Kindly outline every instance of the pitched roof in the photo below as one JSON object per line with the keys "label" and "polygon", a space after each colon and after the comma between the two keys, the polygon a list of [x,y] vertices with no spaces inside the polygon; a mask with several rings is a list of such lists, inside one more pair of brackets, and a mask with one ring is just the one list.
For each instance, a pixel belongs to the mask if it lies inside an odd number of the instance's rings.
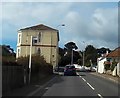
{"label": "pitched roof", "polygon": [[106,56],[108,57],[120,57],[120,47],[117,48],[113,51]]}
{"label": "pitched roof", "polygon": [[59,31],[56,29],[54,29],[50,27],[46,26],[42,24],[38,24],[40,25],[34,25],[36,26],[27,27],[19,30],[52,30]]}

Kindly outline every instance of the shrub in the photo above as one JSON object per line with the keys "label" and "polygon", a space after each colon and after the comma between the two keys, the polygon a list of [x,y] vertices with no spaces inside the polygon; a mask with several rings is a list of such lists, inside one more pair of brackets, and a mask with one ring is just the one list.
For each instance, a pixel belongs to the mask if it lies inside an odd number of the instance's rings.
{"label": "shrub", "polygon": [[104,66],[106,71],[109,70],[110,70],[110,64],[105,64]]}
{"label": "shrub", "polygon": [[[44,73],[47,74],[51,73],[52,69],[52,65],[46,62],[43,56],[37,55],[32,55],[31,61],[32,59],[31,64],[31,68],[32,74]],[[28,70],[29,68],[29,56],[25,57],[22,57],[17,59],[17,63],[21,64],[20,65],[24,66],[24,68]]]}
{"label": "shrub", "polygon": [[85,61],[85,66],[88,67],[92,66],[91,65],[89,61],[87,61],[86,63]]}
{"label": "shrub", "polygon": [[111,71],[113,71],[115,67],[116,65],[117,67],[117,63],[114,59],[110,67]]}
{"label": "shrub", "polygon": [[5,65],[3,64],[8,64],[10,62],[15,62],[15,57],[11,56],[2,56],[2,64]]}
{"label": "shrub", "polygon": [[20,65],[21,65],[26,69],[28,69],[29,63],[29,57],[27,56],[28,57],[23,57],[17,58],[16,62]]}

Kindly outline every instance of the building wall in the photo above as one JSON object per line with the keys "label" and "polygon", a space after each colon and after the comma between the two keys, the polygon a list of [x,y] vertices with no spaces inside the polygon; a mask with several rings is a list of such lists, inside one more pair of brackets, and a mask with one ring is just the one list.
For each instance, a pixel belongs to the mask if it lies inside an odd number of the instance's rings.
{"label": "building wall", "polygon": [[117,65],[117,74],[120,78],[120,60],[119,63]]}
{"label": "building wall", "polygon": [[[58,51],[58,37],[57,32],[52,30],[49,31],[47,30],[48,31],[42,30],[37,31],[39,30],[32,31],[34,30],[26,30],[22,31],[19,31],[18,34],[17,50],[17,54],[16,56],[17,58],[21,56],[26,56],[30,54],[30,46],[31,36],[36,37],[37,37],[40,32],[41,37],[40,38],[40,42],[33,44],[32,49],[32,54],[34,54],[38,53],[38,48],[40,48],[40,54],[44,56],[45,60],[49,63],[53,64],[53,66],[56,66],[58,63],[57,57]],[[20,36],[21,40],[19,42],[19,38]],[[20,52],[19,54],[18,56],[18,52]]]}
{"label": "building wall", "polygon": [[97,64],[98,68],[98,73],[104,73],[105,69],[104,66],[104,62],[107,61],[106,58],[105,58],[101,60],[98,59],[102,59],[101,58],[97,59],[100,60],[98,62]]}

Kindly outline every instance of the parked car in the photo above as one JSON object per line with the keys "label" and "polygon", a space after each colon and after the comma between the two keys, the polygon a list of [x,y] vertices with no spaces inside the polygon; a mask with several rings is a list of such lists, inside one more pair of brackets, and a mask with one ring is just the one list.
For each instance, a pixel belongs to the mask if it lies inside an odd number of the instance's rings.
{"label": "parked car", "polygon": [[80,66],[82,67],[78,70],[81,72],[85,72],[86,71],[85,66]]}
{"label": "parked car", "polygon": [[97,72],[97,66],[93,66],[95,67],[92,67],[91,71],[93,72]]}
{"label": "parked car", "polygon": [[76,71],[80,71],[78,72],[82,71],[81,72],[87,71],[86,70],[84,66],[77,65],[79,64],[74,64],[74,65],[76,69]]}
{"label": "parked car", "polygon": [[73,64],[75,67],[76,71],[80,71],[81,67],[81,66],[77,64]]}
{"label": "parked car", "polygon": [[57,72],[64,72],[64,67],[59,66],[58,68],[58,66],[54,68],[54,71]]}
{"label": "parked car", "polygon": [[66,65],[64,69],[64,76],[76,76],[76,70],[74,65]]}

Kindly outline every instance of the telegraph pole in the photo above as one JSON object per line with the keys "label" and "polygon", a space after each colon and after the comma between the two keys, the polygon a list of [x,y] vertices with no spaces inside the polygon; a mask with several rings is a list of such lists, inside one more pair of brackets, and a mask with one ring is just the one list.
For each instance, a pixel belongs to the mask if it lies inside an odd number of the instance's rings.
{"label": "telegraph pole", "polygon": [[83,40],[84,45],[83,56],[83,67],[85,63],[85,42]]}
{"label": "telegraph pole", "polygon": [[29,82],[30,84],[31,74],[31,59],[32,47],[32,41],[33,37],[31,36],[30,48],[30,52],[29,61]]}
{"label": "telegraph pole", "polygon": [[71,59],[71,65],[73,65],[73,50],[72,48]]}

